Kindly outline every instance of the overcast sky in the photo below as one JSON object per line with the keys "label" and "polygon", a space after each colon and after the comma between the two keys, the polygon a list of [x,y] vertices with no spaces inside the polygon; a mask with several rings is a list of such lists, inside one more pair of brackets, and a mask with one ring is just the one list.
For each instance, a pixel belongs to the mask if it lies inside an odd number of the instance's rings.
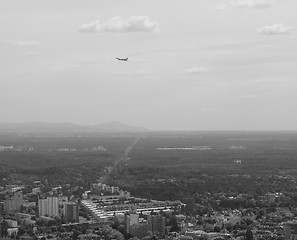
{"label": "overcast sky", "polygon": [[[95,0],[0,0],[0,107],[1,111],[0,122],[23,122],[27,121],[70,122],[89,125],[111,121],[120,121],[127,124],[141,126],[157,130],[297,130],[297,0]],[[116,60],[116,57],[129,57],[129,61],[125,62]]]}

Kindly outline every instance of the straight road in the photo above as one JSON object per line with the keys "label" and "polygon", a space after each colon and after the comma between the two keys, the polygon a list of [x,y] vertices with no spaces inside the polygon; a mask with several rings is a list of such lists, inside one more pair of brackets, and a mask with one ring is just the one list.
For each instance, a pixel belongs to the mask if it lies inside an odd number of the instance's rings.
{"label": "straight road", "polygon": [[116,170],[120,165],[124,164],[130,160],[129,154],[131,151],[141,138],[142,134],[141,136],[139,136],[125,149],[123,154],[119,156],[118,156],[116,160],[112,166],[108,167],[104,174],[99,180],[99,182],[104,183],[105,183],[108,178],[109,178],[110,174]]}

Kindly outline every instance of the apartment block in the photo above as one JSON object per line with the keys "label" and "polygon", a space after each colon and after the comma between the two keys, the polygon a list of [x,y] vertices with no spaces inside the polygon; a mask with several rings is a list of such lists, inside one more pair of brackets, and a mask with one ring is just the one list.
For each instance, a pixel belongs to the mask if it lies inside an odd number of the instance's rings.
{"label": "apartment block", "polygon": [[38,203],[39,213],[40,216],[45,216],[54,217],[59,215],[59,209],[58,198],[56,197],[48,197],[45,199],[39,199]]}
{"label": "apartment block", "polygon": [[79,207],[77,203],[71,202],[64,202],[63,205],[63,212],[65,219],[67,223],[79,222]]}

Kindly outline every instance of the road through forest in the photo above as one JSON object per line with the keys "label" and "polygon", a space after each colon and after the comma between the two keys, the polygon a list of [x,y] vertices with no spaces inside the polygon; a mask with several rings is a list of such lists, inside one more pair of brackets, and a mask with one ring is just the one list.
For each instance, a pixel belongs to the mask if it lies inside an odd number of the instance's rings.
{"label": "road through forest", "polygon": [[108,178],[112,172],[114,172],[119,166],[120,165],[124,164],[128,161],[130,160],[129,154],[131,151],[141,138],[141,135],[137,137],[130,145],[126,147],[123,154],[116,157],[116,160],[112,166],[108,167],[105,171],[104,175],[100,178],[99,182],[104,183],[105,183]]}

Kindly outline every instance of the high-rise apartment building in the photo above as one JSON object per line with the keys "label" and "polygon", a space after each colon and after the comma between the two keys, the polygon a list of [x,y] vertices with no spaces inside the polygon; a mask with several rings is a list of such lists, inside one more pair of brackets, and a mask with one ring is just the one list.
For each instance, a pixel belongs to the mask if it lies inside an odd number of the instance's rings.
{"label": "high-rise apartment building", "polygon": [[21,191],[17,191],[19,192],[14,192],[12,196],[8,199],[4,200],[4,209],[5,213],[9,214],[10,213],[15,212],[19,212],[21,208],[23,201],[23,195]]}
{"label": "high-rise apartment building", "polygon": [[58,209],[59,211],[58,198],[56,197],[48,197],[45,199],[39,199],[38,203],[39,211],[39,215],[42,216],[46,216],[46,215],[50,217],[54,217],[59,215]]}
{"label": "high-rise apartment building", "polygon": [[166,222],[165,222],[166,220],[164,216],[160,215],[151,215],[149,216],[148,217],[148,223],[151,227],[151,230],[153,234],[156,234],[160,236],[165,236],[165,232]]}
{"label": "high-rise apartment building", "polygon": [[125,214],[124,223],[126,233],[129,233],[130,231],[130,227],[133,226],[138,226],[139,224],[139,214],[137,214],[137,210],[135,206],[131,208],[129,213],[127,214]]}
{"label": "high-rise apartment building", "polygon": [[140,239],[146,236],[147,236],[148,232],[151,231],[150,225],[147,223],[139,223],[138,225],[134,225],[130,226],[129,231],[130,234],[134,237],[136,237]]}
{"label": "high-rise apartment building", "polygon": [[79,222],[79,207],[77,203],[71,202],[64,202],[63,205],[63,212],[65,219],[67,223],[72,222]]}

